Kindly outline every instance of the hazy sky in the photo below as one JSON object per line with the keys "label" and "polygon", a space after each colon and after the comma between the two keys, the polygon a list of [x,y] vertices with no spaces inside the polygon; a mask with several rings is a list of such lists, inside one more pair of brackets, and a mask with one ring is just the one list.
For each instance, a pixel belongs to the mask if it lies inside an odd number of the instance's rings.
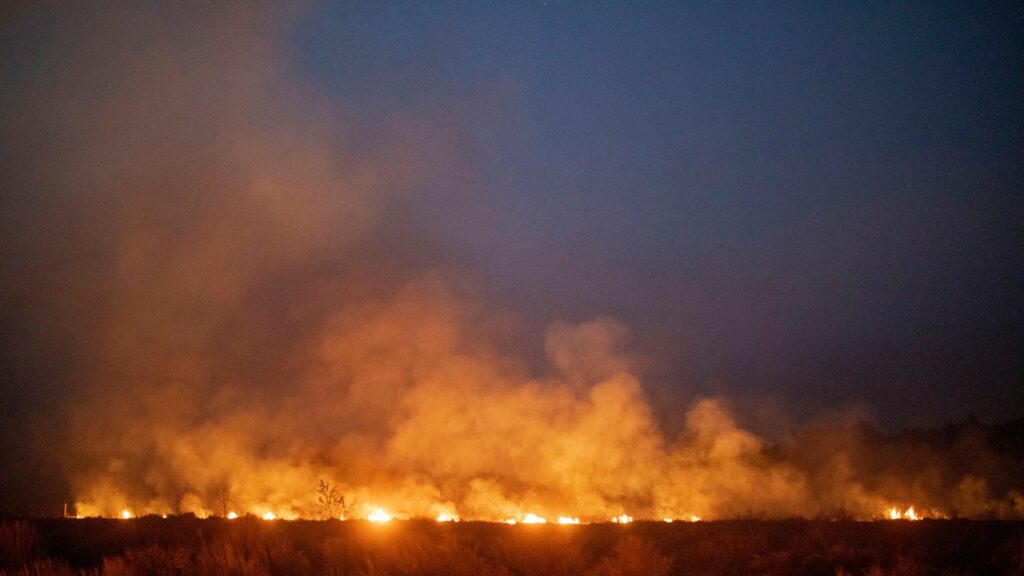
{"label": "hazy sky", "polygon": [[139,397],[140,378],[160,392],[182,385],[208,391],[241,380],[286,397],[295,356],[339,306],[439,269],[486,309],[471,322],[508,326],[504,352],[543,374],[545,326],[613,317],[629,328],[631,351],[643,357],[642,382],[667,430],[677,430],[685,408],[699,395],[727,396],[752,428],[766,433],[806,419],[847,412],[874,418],[883,428],[941,424],[973,413],[989,421],[1024,417],[1024,6],[1020,2],[886,3],[550,2],[315,2],[295,10],[271,5],[137,2],[96,7],[25,3],[0,15],[0,468],[0,496],[45,489],[39,478],[60,478],[62,462],[43,446],[66,445],[66,419],[86,402]]}
{"label": "hazy sky", "polygon": [[582,319],[601,312],[627,321],[646,350],[671,366],[662,385],[669,390],[722,390],[825,406],[864,400],[891,424],[933,423],[975,412],[996,420],[1019,416],[1024,408],[1024,71],[1024,10],[1016,3],[537,3],[352,3],[317,7],[292,35],[303,72],[352,117],[371,124],[410,114],[425,115],[444,139],[457,132],[463,147],[457,160],[422,185],[414,218],[448,257],[477,271],[488,289],[540,326],[554,318]]}

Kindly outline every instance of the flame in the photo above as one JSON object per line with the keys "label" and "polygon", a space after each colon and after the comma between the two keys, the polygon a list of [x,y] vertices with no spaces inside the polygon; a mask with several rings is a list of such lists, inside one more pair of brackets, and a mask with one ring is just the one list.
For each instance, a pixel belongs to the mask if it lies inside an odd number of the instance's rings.
{"label": "flame", "polygon": [[439,522],[457,522],[461,519],[457,515],[443,512],[437,516],[436,521]]}
{"label": "flame", "polygon": [[265,520],[274,520],[277,518],[275,514],[273,512],[269,511],[262,515],[262,519]]}
{"label": "flame", "polygon": [[579,518],[573,517],[560,516],[557,520],[558,524],[580,524]]}
{"label": "flame", "polygon": [[911,506],[902,511],[897,507],[893,507],[888,510],[887,515],[890,520],[901,520],[899,519],[914,521],[923,519],[923,516],[916,512],[913,506]]}
{"label": "flame", "polygon": [[393,518],[390,514],[381,509],[377,509],[366,517],[371,522],[390,522]]}
{"label": "flame", "polygon": [[633,517],[626,514],[623,514],[618,516],[611,519],[611,522],[616,523],[630,523],[634,521]]}
{"label": "flame", "polygon": [[503,523],[511,525],[515,525],[518,523],[517,520],[513,519],[509,518],[511,519],[506,519],[502,521]]}
{"label": "flame", "polygon": [[227,519],[232,520],[236,519],[238,516],[237,512],[232,511],[227,514]]}
{"label": "flame", "polygon": [[691,514],[689,518],[690,523],[691,522],[699,522],[702,520],[700,516],[695,515]]}
{"label": "flame", "polygon": [[544,518],[531,513],[528,513],[523,517],[522,522],[524,524],[542,524],[547,523],[547,520]]}
{"label": "flame", "polygon": [[131,519],[133,516],[131,512],[127,509],[123,509],[121,513],[121,518],[124,519]]}
{"label": "flame", "polygon": [[675,521],[674,520],[673,518],[665,517],[664,519],[663,517],[663,522],[667,523],[671,523]]}

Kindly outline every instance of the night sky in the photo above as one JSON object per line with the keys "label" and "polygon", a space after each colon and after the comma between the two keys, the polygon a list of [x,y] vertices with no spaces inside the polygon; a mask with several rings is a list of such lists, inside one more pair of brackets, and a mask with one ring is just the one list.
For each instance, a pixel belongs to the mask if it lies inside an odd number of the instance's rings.
{"label": "night sky", "polygon": [[[267,120],[315,109],[307,126],[322,141],[344,143],[344,166],[385,192],[369,240],[357,248],[365,260],[380,255],[398,268],[453,270],[499,316],[512,318],[508,344],[528,365],[543,365],[543,331],[550,322],[612,317],[629,328],[631,350],[643,358],[646,390],[669,430],[695,396],[730,397],[744,421],[763,433],[828,415],[854,413],[889,429],[938,425],[974,414],[994,423],[1024,416],[1024,6],[1019,2],[780,3],[552,2],[314,3],[273,18],[281,32],[248,57],[275,61],[268,99],[247,112]],[[110,272],[108,221],[185,222],[204,208],[187,202],[172,210],[174,187],[136,203],[109,198],[74,201],[82,189],[71,175],[81,164],[52,151],[95,146],[88,134],[132,129],[138,110],[120,126],[102,104],[112,94],[130,94],[136,64],[209,32],[167,33],[189,19],[190,4],[170,12],[151,45],[140,32],[105,40],[103,30],[133,26],[103,13],[62,19],[57,5],[6,7],[0,15],[0,211],[0,315],[0,431],[6,496],[60,467],[32,446],[39,437],[59,438],[64,406],[89,361],[93,309],[125,294],[101,280]],[[174,114],[195,117],[220,95],[202,80],[191,81],[187,66],[201,62],[232,80],[239,62],[206,57],[202,46],[183,61],[179,87],[166,98],[188,101],[153,121],[175,126],[170,155],[195,136],[205,144],[186,162],[201,165],[209,142],[229,133],[218,122],[175,122]],[[261,284],[264,295],[304,282],[298,275]],[[331,267],[330,259],[301,268],[302,279]],[[95,41],[103,44],[80,62],[72,57]],[[233,49],[233,36],[218,33],[215,45]],[[89,170],[103,171],[106,160],[89,157]],[[91,113],[102,120],[83,128],[76,123]],[[344,231],[350,222],[341,214],[332,229]],[[392,186],[382,174],[403,172]],[[78,139],[61,136],[72,123]],[[247,37],[244,22],[231,32]]]}
{"label": "night sky", "polygon": [[475,269],[488,289],[539,326],[555,318],[580,319],[599,313],[623,319],[660,362],[671,365],[661,385],[671,394],[721,390],[818,408],[864,400],[887,424],[933,424],[973,412],[996,421],[1019,416],[1024,408],[1024,302],[1024,32],[1024,12],[1018,4],[694,3],[547,3],[516,4],[345,5],[319,8],[293,33],[302,70],[355,119],[383,123],[395,115],[429,112],[432,131],[457,131],[463,147],[454,163],[423,184],[414,217],[447,258]]}

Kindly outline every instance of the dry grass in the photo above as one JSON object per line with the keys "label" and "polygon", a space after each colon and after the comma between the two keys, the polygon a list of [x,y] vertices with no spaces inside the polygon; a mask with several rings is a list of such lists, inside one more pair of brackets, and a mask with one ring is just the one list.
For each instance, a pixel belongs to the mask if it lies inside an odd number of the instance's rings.
{"label": "dry grass", "polygon": [[35,557],[38,551],[38,535],[35,527],[25,521],[0,524],[0,569],[12,567],[19,567],[31,562]]}
{"label": "dry grass", "polygon": [[515,527],[487,524],[438,525],[431,522],[397,522],[383,527],[359,522],[274,522],[152,518],[139,520],[47,521],[0,523],[0,576],[287,576],[313,574],[339,576],[682,576],[706,574],[834,574],[838,576],[958,576],[1020,573],[1021,524],[994,522],[927,522],[914,525],[816,522],[732,522],[697,525],[652,523],[563,527],[555,526]]}
{"label": "dry grass", "polygon": [[669,576],[673,562],[672,557],[661,553],[652,542],[631,536],[624,539],[616,547],[613,554],[599,562],[590,572],[590,576]]}

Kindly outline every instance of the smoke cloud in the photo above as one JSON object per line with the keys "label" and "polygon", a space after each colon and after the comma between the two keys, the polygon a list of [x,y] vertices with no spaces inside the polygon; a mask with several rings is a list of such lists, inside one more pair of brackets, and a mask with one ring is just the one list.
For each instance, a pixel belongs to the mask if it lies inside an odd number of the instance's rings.
{"label": "smoke cloud", "polygon": [[546,368],[537,371],[507,334],[514,320],[475,288],[471,273],[438,264],[398,207],[441,152],[457,154],[458,144],[436,134],[408,143],[404,129],[352,125],[293,68],[286,35],[303,11],[239,4],[156,6],[146,4],[103,8],[21,9],[5,24],[4,47],[11,54],[3,88],[3,163],[9,182],[3,198],[3,308],[25,351],[11,362],[45,368],[36,373],[51,407],[35,446],[48,462],[58,463],[80,514],[248,513],[317,518],[316,487],[321,478],[340,488],[355,517],[381,508],[407,518],[447,513],[488,520],[521,519],[526,513],[603,520],[625,513],[640,518],[836,516],[877,517],[893,506],[917,505],[923,514],[1018,517],[1024,510],[1017,471],[981,428],[952,431],[943,443],[887,438],[863,426],[796,432],[781,443],[768,443],[740,426],[724,398],[694,398],[678,437],[664,433],[644,392],[642,367],[629,347],[629,329],[611,318],[551,325],[545,339]]}

